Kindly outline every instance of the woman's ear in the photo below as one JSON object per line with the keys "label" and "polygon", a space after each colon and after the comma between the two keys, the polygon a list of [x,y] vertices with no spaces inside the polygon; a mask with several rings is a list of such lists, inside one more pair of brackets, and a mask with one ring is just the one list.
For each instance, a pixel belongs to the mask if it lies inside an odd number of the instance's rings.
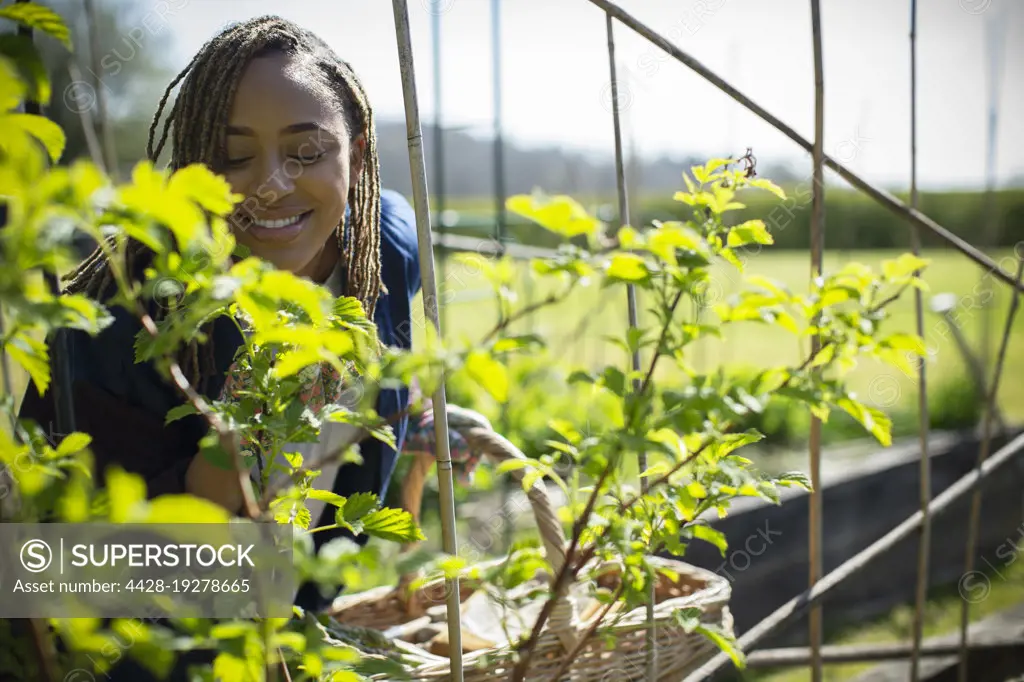
{"label": "woman's ear", "polygon": [[364,158],[366,147],[366,137],[365,133],[361,133],[350,142],[350,160],[349,168],[350,172],[349,187],[355,187],[360,179],[364,165]]}

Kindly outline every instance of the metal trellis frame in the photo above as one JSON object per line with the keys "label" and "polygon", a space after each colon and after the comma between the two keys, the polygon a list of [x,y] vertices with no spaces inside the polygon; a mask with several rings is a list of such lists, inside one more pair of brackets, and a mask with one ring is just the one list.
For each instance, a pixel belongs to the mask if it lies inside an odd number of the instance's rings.
{"label": "metal trellis frame", "polygon": [[[911,194],[909,207],[888,192],[877,188],[823,152],[824,112],[820,6],[818,0],[811,0],[815,79],[815,139],[810,142],[670,41],[609,0],[587,0],[606,14],[611,82],[620,222],[628,224],[629,206],[622,145],[613,24],[618,21],[710,82],[812,155],[814,168],[811,276],[821,275],[824,249],[824,168],[829,168],[853,186],[908,222],[913,253],[920,254],[922,230],[936,236],[1012,289],[1011,305],[986,407],[983,441],[977,467],[933,499],[927,443],[928,411],[924,360],[918,363],[919,416],[921,434],[920,509],[881,538],[826,575],[822,575],[820,472],[820,423],[812,434],[809,456],[815,492],[810,495],[810,586],[738,639],[739,648],[749,653],[766,636],[807,609],[812,610],[810,647],[759,651],[750,654],[751,667],[811,665],[815,681],[821,679],[823,663],[911,659],[911,679],[918,679],[918,659],[959,652],[961,659],[961,681],[966,667],[966,606],[959,644],[923,644],[923,610],[927,595],[931,519],[973,491],[974,499],[966,562],[971,565],[982,483],[1000,467],[1014,460],[1024,448],[1024,435],[1019,435],[988,458],[998,382],[1019,294],[1023,290],[1024,258],[1015,276],[1000,267],[992,258],[918,210],[916,155],[916,2],[911,0]],[[849,647],[823,647],[820,602],[830,591],[916,531],[921,535],[918,550],[916,611],[912,642]],[[406,107],[422,253],[429,259],[431,244],[427,221],[425,181],[415,169],[422,168],[407,22],[402,25],[406,2],[394,0],[406,97]],[[526,258],[550,256],[551,250],[499,242],[488,248],[486,242],[446,235],[438,242],[438,247]],[[723,652],[686,678],[687,682],[705,680],[731,662]],[[920,291],[915,291],[915,322],[918,335],[924,338],[923,303]],[[1021,645],[1017,642],[979,642],[970,649],[992,649]],[[629,326],[636,326],[636,291],[629,291]],[[648,656],[646,678],[654,679],[657,663]],[[454,505],[442,489],[443,512]],[[449,603],[449,615],[457,618],[459,610]]]}
{"label": "metal trellis frame", "polygon": [[[618,82],[615,58],[614,21],[610,14],[606,14],[606,27],[610,74],[611,98],[612,106],[619,217],[621,225],[629,224],[629,204],[622,145],[621,124],[621,115],[618,97]],[[646,620],[645,643],[646,647],[645,676],[648,682],[657,681],[656,630],[654,611],[655,586],[653,580],[649,586],[646,607]],[[627,286],[627,313],[629,330],[638,329],[638,308],[636,287],[631,281]],[[634,376],[632,387],[634,394],[639,392],[641,388],[640,372],[641,364],[639,348],[633,350],[630,357],[631,369]],[[642,494],[647,495],[650,479],[642,474],[647,470],[647,455],[641,450],[638,454],[638,473],[641,474],[640,485]]]}

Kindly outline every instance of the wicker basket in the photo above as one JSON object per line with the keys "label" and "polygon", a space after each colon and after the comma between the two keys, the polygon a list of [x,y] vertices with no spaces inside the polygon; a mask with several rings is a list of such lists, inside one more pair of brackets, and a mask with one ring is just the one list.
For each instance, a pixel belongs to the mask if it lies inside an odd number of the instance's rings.
{"label": "wicker basket", "polygon": [[[553,682],[621,682],[645,679],[646,639],[646,608],[606,617],[596,636],[579,643],[597,614],[577,614],[572,601],[562,594],[533,650],[526,679]],[[675,622],[673,612],[683,608],[699,608],[702,622],[731,634],[733,623],[728,607],[731,591],[729,583],[721,576],[679,561],[652,556],[651,560],[679,576],[674,582],[659,573],[655,610],[658,681],[677,681],[706,662],[718,651],[714,644],[701,634],[686,631]],[[446,582],[440,577],[410,593],[404,579],[397,588],[383,587],[338,598],[328,612],[337,622],[401,634],[427,622],[445,602]],[[544,486],[539,480],[526,492],[543,541],[545,554],[556,575],[565,560],[566,537]],[[463,654],[463,669],[465,682],[499,682],[512,679],[513,651],[510,644]],[[496,461],[526,457],[506,439],[487,428],[459,429],[473,447]],[[401,643],[400,647],[421,661],[410,678],[417,682],[440,682],[451,678],[450,659],[432,654],[412,644]],[[403,485],[403,504],[418,518],[426,475],[434,459],[419,455]],[[459,583],[463,603],[481,584],[463,578]],[[604,638],[609,634],[614,637],[615,646],[609,649]],[[554,678],[569,656],[573,658],[558,678]],[[608,586],[614,588],[615,574],[607,574]],[[512,472],[520,481],[525,472],[521,469]],[[539,578],[551,581],[553,576],[545,574]]]}

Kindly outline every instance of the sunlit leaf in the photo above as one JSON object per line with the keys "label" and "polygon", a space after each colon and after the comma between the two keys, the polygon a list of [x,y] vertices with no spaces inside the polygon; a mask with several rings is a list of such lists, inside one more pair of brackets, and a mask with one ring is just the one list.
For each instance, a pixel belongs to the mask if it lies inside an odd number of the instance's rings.
{"label": "sunlit leaf", "polygon": [[40,31],[57,39],[69,49],[73,48],[69,31],[61,16],[51,9],[42,5],[34,3],[18,3],[0,8],[0,18],[7,19],[27,26]]}
{"label": "sunlit leaf", "polygon": [[697,523],[689,526],[695,538],[709,542],[718,548],[724,557],[728,548],[728,544],[725,535],[720,531],[709,526]]}
{"label": "sunlit leaf", "polygon": [[648,277],[649,273],[642,257],[635,254],[627,253],[620,253],[614,255],[608,268],[607,273],[609,277],[621,280],[634,282],[642,280]]}
{"label": "sunlit leaf", "polygon": [[363,530],[369,535],[399,543],[409,543],[426,539],[421,530],[416,525],[411,514],[405,510],[389,508],[385,508],[370,513],[363,518]]}
{"label": "sunlit leaf", "polygon": [[465,368],[470,377],[486,390],[493,399],[501,403],[505,402],[508,398],[509,380],[506,367],[486,353],[479,351],[474,351],[468,355],[465,364]]}
{"label": "sunlit leaf", "polygon": [[127,472],[119,467],[113,466],[106,471],[107,492],[109,497],[109,520],[113,523],[124,523],[133,517],[133,509],[146,500],[146,486],[143,478],[139,475]]}
{"label": "sunlit leaf", "polygon": [[44,395],[48,389],[51,378],[48,350],[45,342],[34,338],[23,332],[13,334],[8,344],[3,347],[11,359],[25,370],[32,379],[39,394]]}
{"label": "sunlit leaf", "polygon": [[351,523],[361,520],[378,507],[378,501],[376,495],[369,493],[355,493],[347,498],[343,505],[335,505],[339,507],[337,513],[341,515],[344,520]]}
{"label": "sunlit leaf", "polygon": [[924,259],[905,252],[896,259],[884,260],[882,266],[884,278],[891,280],[899,280],[914,274],[917,270],[922,270],[930,264],[930,259]]}
{"label": "sunlit leaf", "polygon": [[22,81],[30,84],[31,88],[27,93],[27,97],[45,106],[50,103],[51,89],[48,73],[40,55],[30,39],[26,36],[11,34],[0,35],[0,55],[7,58],[20,69]]}
{"label": "sunlit leaf", "polygon": [[44,146],[51,161],[55,163],[60,159],[64,149],[66,140],[63,130],[54,122],[42,116],[22,113],[8,113],[0,117],[0,126],[19,129],[35,138]]}
{"label": "sunlit leaf", "polygon": [[743,246],[747,244],[754,243],[769,245],[774,243],[772,237],[763,221],[755,219],[756,220],[749,220],[731,229],[728,234],[727,245],[732,248]]}
{"label": "sunlit leaf", "polygon": [[75,432],[64,437],[58,446],[56,452],[59,457],[68,457],[88,448],[92,441],[92,437],[85,433],[79,432]]}
{"label": "sunlit leaf", "polygon": [[515,195],[506,200],[506,209],[535,222],[546,229],[562,236],[569,238],[579,235],[591,235],[598,231],[602,225],[600,221],[589,215],[581,205],[569,196],[559,195],[551,197],[524,195]]}

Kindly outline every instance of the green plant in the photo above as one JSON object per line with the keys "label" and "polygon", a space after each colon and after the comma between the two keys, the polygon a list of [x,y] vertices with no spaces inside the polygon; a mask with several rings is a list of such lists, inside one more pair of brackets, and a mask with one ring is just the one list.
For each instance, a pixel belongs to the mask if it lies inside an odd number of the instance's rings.
{"label": "green plant", "polygon": [[[738,450],[763,438],[755,428],[737,429],[746,418],[763,415],[770,399],[796,404],[827,422],[834,410],[847,414],[883,445],[891,444],[891,422],[882,411],[861,403],[843,382],[858,357],[873,357],[902,367],[908,356],[925,352],[919,337],[901,333],[883,334],[888,306],[910,287],[923,285],[917,274],[927,262],[908,254],[886,262],[880,274],[856,262],[813,282],[805,295],[761,276],[747,276],[745,290],[715,306],[713,319],[688,320],[683,300],[700,301],[710,281],[711,264],[722,258],[742,273],[751,250],[774,242],[762,220],[728,221],[729,213],[745,208],[741,200],[755,189],[785,197],[781,189],[749,172],[740,159],[715,159],[683,176],[688,188],[674,198],[692,209],[692,220],[654,223],[644,230],[625,225],[616,230],[617,247],[605,248],[601,223],[568,196],[515,196],[507,207],[561,237],[565,242],[555,257],[532,262],[536,277],[554,279],[553,293],[539,303],[517,309],[507,286],[511,273],[505,264],[465,255],[492,283],[502,322],[472,346],[463,369],[498,405],[507,401],[510,383],[505,361],[518,354],[532,355],[545,341],[534,336],[507,336],[502,331],[540,306],[557,305],[578,287],[599,286],[606,296],[623,296],[627,285],[640,288],[653,303],[649,317],[657,324],[606,337],[628,358],[636,351],[644,357],[639,370],[611,364],[595,371],[576,370],[568,381],[609,404],[608,417],[586,435],[569,420],[552,417],[547,426],[558,435],[545,441],[546,451],[535,459],[504,464],[498,471],[525,468],[524,488],[543,477],[561,488],[571,502],[564,515],[572,531],[564,567],[557,573],[552,593],[530,633],[515,644],[516,679],[524,679],[535,643],[556,601],[572,582],[586,585],[605,602],[622,602],[626,612],[645,603],[657,571],[648,558],[661,551],[684,556],[689,541],[704,540],[726,551],[726,538],[707,523],[708,513],[724,514],[736,497],[754,496],[778,502],[777,486],[809,484],[798,472],[771,477],[758,472]],[[688,364],[688,348],[696,339],[720,335],[739,321],[782,326],[809,348],[812,335],[821,338],[820,350],[795,366],[770,367],[745,377],[723,369],[704,375]],[[486,574],[489,580],[508,587],[521,581],[538,557],[515,553],[509,563]],[[700,630],[743,664],[743,657],[726,634],[701,625],[692,613],[679,613],[681,626]],[[681,385],[658,385],[659,365],[672,364],[686,379]],[[599,587],[599,575],[611,563],[622,575],[617,590]],[[640,455],[648,461],[640,475],[648,488],[638,489],[634,465]],[[456,561],[447,563],[448,571],[479,571]],[[600,618],[583,639],[597,634]],[[589,249],[573,243],[586,236]]]}
{"label": "green plant", "polygon": [[[398,415],[377,415],[373,409],[377,388],[390,382],[408,383],[415,376],[428,392],[436,385],[440,361],[426,354],[382,350],[358,299],[334,299],[319,286],[237,250],[225,218],[242,197],[232,194],[225,180],[199,165],[170,174],[144,162],[136,165],[129,183],[114,185],[88,161],[57,167],[64,145],[64,132],[47,118],[15,111],[28,96],[47,104],[51,93],[45,71],[33,68],[37,60],[30,40],[16,54],[0,53],[0,197],[6,210],[6,224],[0,232],[0,311],[4,324],[0,350],[29,375],[42,395],[52,384],[48,340],[61,327],[99,334],[112,320],[111,310],[121,306],[140,321],[143,330],[135,342],[136,361],[150,361],[186,402],[166,416],[169,422],[190,413],[202,414],[211,428],[202,442],[202,455],[237,473],[248,523],[275,522],[296,528],[295,579],[359,586],[361,576],[374,568],[377,552],[344,540],[316,557],[310,551],[308,499],[316,498],[335,508],[336,525],[388,541],[407,542],[423,538],[408,512],[382,507],[373,494],[344,497],[311,488],[313,472],[333,459],[355,459],[354,443],[370,435],[393,444],[392,422]],[[98,620],[54,619],[29,631],[36,654],[27,661],[6,654],[3,659],[19,679],[51,680],[90,659],[103,671],[122,650],[110,643],[129,626],[141,632],[131,654],[158,674],[167,672],[175,654],[197,648],[215,649],[216,658],[200,679],[262,680],[276,678],[281,664],[289,664],[297,679],[333,679],[342,672],[379,670],[387,661],[360,653],[370,646],[359,638],[328,642],[311,614],[296,613],[294,618],[170,619],[178,633],[153,624],[117,619],[102,628]],[[228,523],[231,517],[223,507],[189,495],[166,495],[147,501],[144,480],[114,467],[106,471],[103,489],[91,479],[90,435],[74,432],[52,447],[38,424],[14,420],[13,403],[5,390],[4,420],[14,428],[0,430],[0,465],[13,484],[12,496],[2,501],[7,522]],[[174,359],[179,348],[199,335],[202,324],[221,315],[251,332],[235,359],[252,377],[252,389],[238,402],[207,402],[192,388]],[[58,275],[74,263],[72,237],[82,231],[107,251],[117,291],[101,302],[81,295],[56,295],[44,284],[44,274]],[[304,372],[323,367],[335,369],[346,382],[364,385],[362,399],[352,408],[303,409],[295,398]],[[354,439],[317,463],[284,450],[285,443],[314,440],[328,419],[358,426]],[[0,16],[54,36],[71,48],[67,29],[52,10],[30,3],[0,7]],[[257,457],[273,463],[280,454],[287,459],[283,484],[250,486],[248,472]],[[128,237],[150,247],[154,259],[141,277],[129,272],[124,255]],[[178,302],[163,300],[157,284],[170,278],[187,285]],[[66,653],[58,659],[52,652],[51,633],[61,637]],[[158,324],[152,313],[157,303],[172,308]]]}

